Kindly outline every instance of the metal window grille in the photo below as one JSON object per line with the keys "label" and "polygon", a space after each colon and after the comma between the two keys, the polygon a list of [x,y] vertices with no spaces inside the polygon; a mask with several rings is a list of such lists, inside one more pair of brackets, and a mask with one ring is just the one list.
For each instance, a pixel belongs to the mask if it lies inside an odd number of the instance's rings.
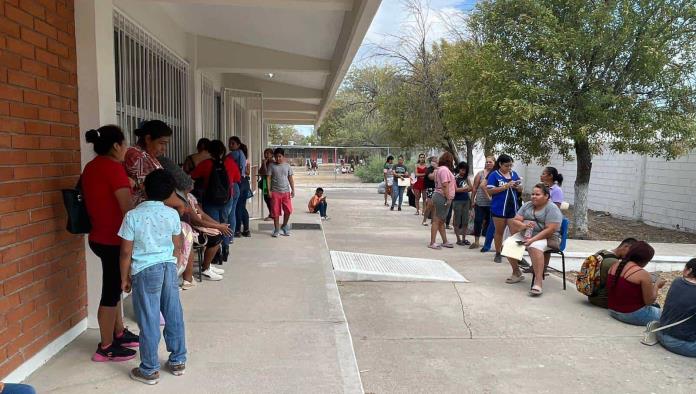
{"label": "metal window grille", "polygon": [[173,132],[167,155],[181,164],[194,142],[194,135],[190,132],[188,103],[189,91],[189,63],[171,51],[141,27],[136,24],[122,13],[115,9],[113,14],[114,22],[115,65],[116,71],[116,113],[119,125],[124,131],[130,143],[134,143],[136,139],[133,132],[141,122],[154,119],[162,120],[172,128]]}
{"label": "metal window grille", "polygon": [[219,138],[219,133],[215,128],[216,124],[215,117],[215,91],[212,83],[205,75],[201,75],[201,105],[202,127],[203,127],[202,136],[211,139],[211,140]]}

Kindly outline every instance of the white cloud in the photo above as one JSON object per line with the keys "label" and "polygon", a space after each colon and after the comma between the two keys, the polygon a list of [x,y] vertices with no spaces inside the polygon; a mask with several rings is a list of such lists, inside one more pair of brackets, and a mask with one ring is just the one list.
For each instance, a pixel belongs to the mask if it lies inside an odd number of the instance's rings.
{"label": "white cloud", "polygon": [[308,136],[313,134],[314,130],[314,126],[312,125],[297,125],[293,127],[298,131],[298,132],[304,136]]}

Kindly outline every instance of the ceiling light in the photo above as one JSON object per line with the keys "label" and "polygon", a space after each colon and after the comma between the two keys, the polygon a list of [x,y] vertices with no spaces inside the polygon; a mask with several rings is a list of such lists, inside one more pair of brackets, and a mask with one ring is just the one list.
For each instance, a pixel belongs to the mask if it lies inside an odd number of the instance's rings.
{"label": "ceiling light", "polygon": [[275,74],[273,73],[268,73],[265,75],[267,75],[269,79],[272,79],[273,78]]}

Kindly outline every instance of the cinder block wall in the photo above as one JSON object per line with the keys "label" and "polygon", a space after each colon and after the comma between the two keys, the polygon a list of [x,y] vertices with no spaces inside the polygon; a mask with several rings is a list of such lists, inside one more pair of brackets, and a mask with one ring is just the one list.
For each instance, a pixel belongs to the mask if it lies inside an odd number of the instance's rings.
{"label": "cinder block wall", "polygon": [[[609,151],[594,158],[590,185],[589,202],[590,209],[608,212],[614,215],[642,220],[651,225],[696,232],[696,155],[696,151],[672,161],[632,154],[620,154]],[[574,203],[574,184],[576,176],[576,161],[565,162],[559,155],[553,155],[549,165],[556,167],[564,176],[563,188],[566,201]],[[528,189],[538,182],[543,166],[532,164],[526,166],[521,163],[516,163],[515,168],[525,179],[525,187]]]}
{"label": "cinder block wall", "polygon": [[86,280],[83,238],[65,232],[65,216],[60,189],[75,185],[80,171],[80,151],[78,123],[76,62],[73,0],[0,0],[0,377],[5,376],[48,344],[86,317]]}

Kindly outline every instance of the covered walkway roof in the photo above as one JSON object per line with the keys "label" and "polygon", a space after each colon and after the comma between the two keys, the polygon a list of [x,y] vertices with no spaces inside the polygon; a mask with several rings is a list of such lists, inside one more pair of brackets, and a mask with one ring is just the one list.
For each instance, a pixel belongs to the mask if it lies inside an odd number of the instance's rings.
{"label": "covered walkway roof", "polygon": [[333,97],[348,69],[380,4],[379,0],[166,0],[157,2],[168,16],[195,38],[197,69],[222,74],[222,85],[227,88],[262,92],[264,99],[264,118],[268,123],[307,124],[319,125]]}

